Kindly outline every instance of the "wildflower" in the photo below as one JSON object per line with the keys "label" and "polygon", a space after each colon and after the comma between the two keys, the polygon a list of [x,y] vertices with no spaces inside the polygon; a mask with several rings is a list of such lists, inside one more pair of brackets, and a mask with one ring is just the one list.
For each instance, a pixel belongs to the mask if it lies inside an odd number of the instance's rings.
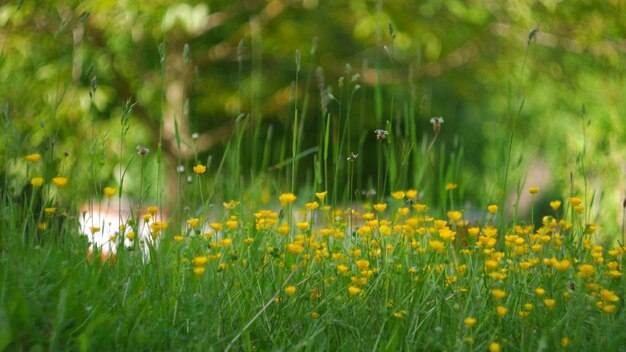
{"label": "wildflower", "polygon": [[504,317],[508,311],[509,310],[505,307],[501,306],[497,306],[496,309],[496,311],[499,317]]}
{"label": "wildflower", "polygon": [[193,265],[197,267],[206,265],[208,261],[208,257],[206,256],[198,256],[192,259],[192,261]]}
{"label": "wildflower", "polygon": [[37,162],[41,159],[41,155],[37,153],[33,153],[35,154],[30,154],[25,156],[25,160],[26,160],[33,163]]}
{"label": "wildflower", "polygon": [[444,121],[443,117],[433,117],[430,119],[430,123],[433,125],[433,129],[435,133],[438,133],[440,131],[441,127],[441,126],[444,122]]}
{"label": "wildflower", "polygon": [[372,206],[375,210],[379,212],[383,212],[387,207],[387,204],[385,203],[377,203]]}
{"label": "wildflower", "polygon": [[201,219],[195,218],[191,218],[193,219],[189,219],[186,221],[188,225],[192,228],[195,228],[198,224],[200,220]]}
{"label": "wildflower", "polygon": [[497,288],[493,288],[491,292],[493,298],[497,300],[499,300],[505,297],[506,296],[506,292],[503,290]]}
{"label": "wildflower", "polygon": [[91,234],[93,235],[101,230],[99,227],[97,227],[91,226],[93,227],[89,227]]}
{"label": "wildflower", "polygon": [[110,198],[113,197],[116,193],[116,189],[112,187],[105,187],[103,190],[104,197],[105,196]]}
{"label": "wildflower", "polygon": [[458,184],[454,183],[447,183],[445,187],[445,190],[453,190],[457,188],[458,188]]}
{"label": "wildflower", "polygon": [[448,211],[447,214],[448,217],[451,222],[456,222],[461,219],[463,215],[461,212],[457,211]]}
{"label": "wildflower", "polygon": [[144,213],[146,214],[142,214],[141,216],[144,221],[147,222],[151,219],[152,215],[148,213]]}
{"label": "wildflower", "polygon": [[232,239],[230,238],[224,238],[219,241],[221,246],[225,248],[230,247],[232,243]]}
{"label": "wildflower", "polygon": [[296,243],[290,243],[286,245],[286,247],[287,251],[295,255],[302,253],[304,251],[304,247],[300,244]]}
{"label": "wildflower", "polygon": [[428,240],[428,245],[435,251],[442,253],[443,253],[445,244],[444,243],[444,242],[436,240],[430,240],[429,242]]}
{"label": "wildflower", "polygon": [[554,306],[556,302],[554,299],[547,298],[543,300],[543,302],[548,309],[552,309]]}
{"label": "wildflower", "polygon": [[367,260],[357,260],[356,263],[357,267],[361,270],[365,270],[366,269],[370,266],[370,262]]}
{"label": "wildflower", "polygon": [[473,327],[477,322],[477,319],[472,317],[469,317],[465,318],[463,322],[464,322],[465,326],[469,328]]}
{"label": "wildflower", "polygon": [[417,191],[414,189],[410,189],[406,191],[405,196],[410,200],[411,200],[417,197]]}
{"label": "wildflower", "polygon": [[541,288],[537,288],[536,290],[535,288],[535,294],[538,296],[543,296],[545,293],[545,289]]}
{"label": "wildflower", "polygon": [[55,177],[51,179],[53,180],[52,181],[57,187],[62,188],[66,186],[68,182],[68,179],[64,177]]}
{"label": "wildflower", "polygon": [[127,238],[131,241],[133,241],[135,237],[135,233],[133,232],[128,232],[130,233],[126,234],[126,238]]}
{"label": "wildflower", "polygon": [[309,210],[314,210],[318,208],[319,204],[317,201],[312,201],[314,202],[307,203],[305,204],[305,208],[307,208]]}
{"label": "wildflower", "polygon": [[310,317],[315,320],[315,319],[319,318],[319,313],[318,313],[314,311],[315,312],[311,312],[310,315]]}
{"label": "wildflower", "polygon": [[45,223],[39,223],[38,225],[38,229],[42,231],[45,231],[47,228],[47,224]]}
{"label": "wildflower", "polygon": [[569,198],[569,202],[573,207],[580,205],[582,203],[582,199],[579,197],[571,197]]}
{"label": "wildflower", "polygon": [[180,242],[183,241],[184,237],[179,235],[176,235],[173,237],[176,242]]}
{"label": "wildflower", "polygon": [[550,201],[550,206],[554,211],[558,210],[561,205],[561,201],[560,200]]}
{"label": "wildflower", "polygon": [[204,266],[197,266],[193,268],[193,271],[196,276],[202,276],[206,269]]}
{"label": "wildflower", "polygon": [[401,191],[391,192],[392,197],[397,200],[402,200],[405,196],[405,192]]}
{"label": "wildflower", "polygon": [[199,176],[200,176],[206,171],[207,167],[201,164],[198,164],[193,167],[193,169],[194,173]]}
{"label": "wildflower", "polygon": [[495,342],[491,342],[488,348],[489,352],[499,352],[501,351],[501,347],[499,343]]}
{"label": "wildflower", "polygon": [[298,222],[297,221],[296,226],[300,231],[304,231],[309,227],[309,223],[307,222]]}
{"label": "wildflower", "polygon": [[561,340],[560,342],[561,346],[566,348],[570,346],[571,342],[571,340],[566,336],[564,336]]}
{"label": "wildflower", "polygon": [[589,264],[583,264],[579,266],[578,271],[578,276],[582,278],[587,278],[592,277],[595,271],[595,267],[593,265]]}
{"label": "wildflower", "polygon": [[584,212],[584,206],[582,205],[575,205],[573,208],[576,213],[580,213],[579,214]]}
{"label": "wildflower", "polygon": [[315,193],[316,197],[321,201],[323,202],[327,194],[327,191],[325,191],[321,192]]}
{"label": "wildflower", "polygon": [[32,177],[30,183],[33,187],[40,187],[43,185],[44,181],[45,180],[41,177]]}
{"label": "wildflower", "polygon": [[387,136],[389,132],[387,130],[377,129],[374,132],[378,141],[380,141],[384,140]]}
{"label": "wildflower", "polygon": [[349,268],[345,265],[341,264],[337,266],[337,270],[339,274],[343,274],[347,272]]}
{"label": "wildflower", "polygon": [[150,215],[154,216],[158,211],[158,207],[154,206],[149,206],[148,208],[147,206],[147,211]]}
{"label": "wildflower", "polygon": [[539,187],[533,186],[535,187],[531,187],[528,189],[529,193],[534,194],[532,195],[539,193],[540,190]]}
{"label": "wildflower", "polygon": [[49,208],[44,208],[44,213],[45,211],[46,215],[49,215],[50,216],[55,214],[56,210],[56,208],[52,207]]}
{"label": "wildflower", "polygon": [[298,198],[292,193],[284,193],[280,195],[279,198],[280,203],[283,207],[288,205],[295,201]]}
{"label": "wildflower", "polygon": [[287,295],[292,296],[294,295],[296,291],[296,287],[294,286],[287,286],[284,290]]}
{"label": "wildflower", "polygon": [[602,305],[602,310],[606,313],[611,314],[615,312],[617,307],[615,306],[617,305]]}
{"label": "wildflower", "polygon": [[495,215],[498,209],[498,206],[496,205],[489,205],[487,208],[490,214],[494,215],[494,213]]}
{"label": "wildflower", "polygon": [[396,318],[401,319],[405,318],[407,314],[406,310],[399,310],[401,311],[394,312],[393,315]]}
{"label": "wildflower", "polygon": [[364,291],[360,288],[355,286],[349,286],[347,290],[351,296],[354,296],[362,293]]}
{"label": "wildflower", "polygon": [[426,205],[418,203],[417,203],[412,206],[416,209],[416,211],[419,213],[424,212],[429,209],[428,208]]}
{"label": "wildflower", "polygon": [[224,202],[223,205],[226,209],[231,210],[232,210],[240,204],[241,203],[233,200],[232,200],[228,202]]}

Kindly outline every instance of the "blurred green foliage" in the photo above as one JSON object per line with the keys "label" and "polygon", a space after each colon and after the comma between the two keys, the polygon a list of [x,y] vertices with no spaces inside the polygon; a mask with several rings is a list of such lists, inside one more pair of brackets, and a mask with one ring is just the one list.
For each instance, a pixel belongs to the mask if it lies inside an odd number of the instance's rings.
{"label": "blurred green foliage", "polygon": [[[349,93],[343,90],[352,77],[361,88],[353,103],[350,140],[342,154],[360,147],[362,188],[376,174],[374,129],[384,128],[387,120],[398,130],[415,125],[417,138],[428,144],[434,134],[428,120],[435,115],[446,119],[438,143],[449,152],[460,153],[457,141],[465,148],[460,174],[467,201],[481,205],[533,184],[541,186],[547,197],[564,197],[571,192],[606,202],[603,211],[616,224],[626,186],[625,65],[626,39],[626,3],[622,0],[592,1],[363,1],[278,0],[268,1],[156,1],[64,0],[60,1],[10,1],[0,6],[0,98],[7,126],[11,126],[1,147],[1,158],[48,150],[53,143],[57,161],[66,150],[76,170],[88,170],[94,149],[105,144],[106,163],[99,164],[98,175],[104,179],[116,179],[118,167],[130,158],[119,153],[122,105],[128,99],[136,102],[129,135],[123,141],[126,152],[141,144],[156,150],[161,135],[167,173],[173,179],[179,159],[188,165],[211,157],[215,169],[228,141],[239,129],[244,136],[236,167],[228,177],[257,176],[267,173],[267,166],[283,163],[290,155],[295,100],[296,50],[301,53],[301,68],[297,89],[303,132],[300,151],[318,145],[322,118],[319,83],[314,74],[319,66],[332,96],[328,108],[334,119],[345,117]],[[506,190],[502,190],[507,146],[513,130],[510,177]],[[312,178],[313,156],[303,157],[298,171],[304,181]],[[421,187],[427,184],[410,176],[397,187]],[[412,160],[406,173],[411,176],[419,166],[419,159]],[[264,148],[271,148],[266,166],[262,161]],[[528,41],[531,29],[539,28],[532,43]],[[408,119],[417,121],[414,125],[402,123]],[[97,88],[91,99],[94,77]]]}

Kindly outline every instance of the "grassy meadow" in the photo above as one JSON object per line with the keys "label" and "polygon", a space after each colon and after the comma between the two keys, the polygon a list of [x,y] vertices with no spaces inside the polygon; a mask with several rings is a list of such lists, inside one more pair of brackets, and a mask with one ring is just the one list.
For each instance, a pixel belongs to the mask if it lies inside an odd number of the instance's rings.
{"label": "grassy meadow", "polygon": [[[594,159],[614,160],[611,153],[591,155],[586,150],[595,147],[586,135],[589,124],[584,104],[576,130],[582,147],[567,171],[551,180],[570,180],[557,186],[526,183],[525,154],[524,113],[535,102],[524,95],[531,69],[528,64],[539,31],[526,32],[506,94],[495,87],[491,93],[506,101],[506,123],[499,125],[496,164],[479,176],[468,172],[477,155],[465,156],[478,142],[456,121],[430,108],[428,99],[415,95],[416,82],[400,82],[399,76],[385,77],[395,85],[383,84],[381,66],[395,64],[392,44],[387,55],[372,56],[370,69],[357,70],[337,60],[341,78],[332,83],[315,61],[322,55],[315,41],[276,67],[275,72],[290,71],[292,82],[284,90],[288,119],[279,124],[268,123],[259,112],[263,103],[258,91],[274,72],[259,68],[262,57],[253,39],[246,69],[241,41],[230,71],[237,87],[231,128],[219,132],[226,136],[216,149],[202,148],[206,136],[191,131],[202,124],[203,117],[171,114],[164,102],[169,93],[168,64],[178,59],[182,65],[189,65],[190,46],[183,46],[176,57],[168,56],[163,40],[156,56],[158,79],[150,81],[160,104],[141,106],[141,96],[117,101],[104,118],[102,96],[111,93],[100,87],[94,74],[78,84],[58,82],[48,93],[54,103],[41,108],[41,115],[15,116],[20,110],[3,98],[0,162],[0,351],[275,351],[626,351],[624,211],[597,196]],[[615,217],[605,224],[599,221],[605,205]],[[397,33],[391,23],[383,29],[393,45]],[[79,121],[67,118],[76,106],[83,106]],[[136,117],[147,110],[154,119],[147,122]],[[62,129],[77,126],[75,136]]]}

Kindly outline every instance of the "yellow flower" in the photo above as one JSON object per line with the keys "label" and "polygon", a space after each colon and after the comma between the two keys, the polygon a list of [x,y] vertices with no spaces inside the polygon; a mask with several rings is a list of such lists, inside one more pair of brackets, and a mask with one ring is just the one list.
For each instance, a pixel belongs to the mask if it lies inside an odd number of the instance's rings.
{"label": "yellow flower", "polygon": [[456,183],[447,183],[445,187],[445,190],[453,190],[459,187],[458,186]]}
{"label": "yellow flower", "polygon": [[582,199],[579,197],[570,197],[569,200],[570,204],[575,207],[576,206],[580,205],[582,203]]}
{"label": "yellow flower", "polygon": [[541,288],[537,288],[536,290],[535,288],[535,294],[538,296],[543,296],[545,293],[545,289]]}
{"label": "yellow flower", "polygon": [[423,212],[429,209],[428,208],[425,204],[423,204],[417,203],[412,206],[416,209],[416,211],[419,213]]}
{"label": "yellow flower", "polygon": [[30,154],[25,156],[25,160],[30,161],[28,162],[33,162],[33,163],[37,162],[41,159],[41,155],[37,153],[33,153],[35,154]]}
{"label": "yellow flower", "polygon": [[417,195],[417,191],[414,189],[409,189],[408,191],[407,189],[405,196],[409,199],[414,199]]}
{"label": "yellow flower", "polygon": [[208,261],[208,257],[206,256],[198,256],[192,259],[192,261],[193,265],[197,267],[206,265]]}
{"label": "yellow flower", "polygon": [[543,301],[545,305],[548,309],[552,309],[554,306],[556,302],[554,299],[547,298],[543,300]]}
{"label": "yellow flower", "polygon": [[476,319],[472,317],[468,317],[463,320],[465,321],[463,321],[466,327],[472,327],[477,323],[477,319]]}
{"label": "yellow flower", "polygon": [[495,342],[491,342],[488,348],[489,352],[499,352],[501,351],[501,347],[499,343]]}
{"label": "yellow flower", "polygon": [[296,243],[290,243],[286,245],[286,247],[287,251],[291,253],[296,255],[301,253],[304,251],[304,247],[300,244]]}
{"label": "yellow flower", "polygon": [[158,211],[158,207],[154,206],[149,206],[148,208],[147,206],[147,211],[150,215],[154,216]]}
{"label": "yellow flower", "polygon": [[126,234],[126,238],[127,238],[131,241],[133,241],[135,237],[135,233],[133,232],[128,232],[130,233]]}
{"label": "yellow flower", "polygon": [[433,250],[438,252],[443,253],[445,244],[444,243],[444,242],[436,240],[430,240],[429,239],[428,244]]}
{"label": "yellow flower", "polygon": [[398,214],[402,216],[406,216],[409,213],[410,209],[406,207],[403,207],[398,209]]}
{"label": "yellow flower", "polygon": [[193,167],[194,174],[195,173],[197,174],[195,175],[201,176],[206,170],[206,166],[205,166],[201,164],[198,164]]}
{"label": "yellow flower", "polygon": [[561,205],[561,201],[560,200],[550,201],[550,206],[554,211],[558,210]]}
{"label": "yellow flower", "polygon": [[391,192],[392,197],[397,200],[402,200],[405,196],[405,192],[401,191]]}
{"label": "yellow flower", "polygon": [[314,210],[318,208],[319,205],[317,201],[312,201],[314,202],[307,203],[306,202],[305,207],[310,210]]}
{"label": "yellow flower", "polygon": [[116,189],[112,187],[105,187],[103,190],[103,194],[107,197],[113,197],[116,193]]}
{"label": "yellow flower", "polygon": [[377,203],[372,206],[375,210],[379,212],[383,212],[386,209],[387,205],[388,204],[382,203]]}
{"label": "yellow flower", "polygon": [[582,205],[575,205],[573,208],[576,213],[580,213],[584,212],[584,206]]}
{"label": "yellow flower", "polygon": [[370,262],[367,260],[357,260],[356,263],[357,267],[361,270],[365,270],[366,269],[370,266]]}
{"label": "yellow flower", "polygon": [[296,226],[300,231],[304,231],[309,227],[309,223],[307,222],[298,222],[297,221]]}
{"label": "yellow flower", "polygon": [[505,297],[506,296],[506,292],[503,290],[497,288],[493,288],[491,292],[493,298],[497,300],[499,300]]}
{"label": "yellow flower", "polygon": [[569,338],[566,336],[562,338],[560,342],[561,346],[566,348],[570,346],[571,342]]}
{"label": "yellow flower", "polygon": [[498,208],[498,206],[496,205],[489,205],[487,208],[489,212],[489,213],[494,214],[497,212]]}
{"label": "yellow flower", "polygon": [[217,231],[215,232],[222,230],[223,228],[223,224],[219,223],[212,223],[208,226],[210,226],[212,230]]}
{"label": "yellow flower", "polygon": [[89,228],[92,235],[100,231],[100,228],[99,227],[95,227],[93,226]]}
{"label": "yellow flower", "polygon": [[406,310],[400,310],[398,311],[393,313],[394,318],[403,319],[405,318],[407,314]]}
{"label": "yellow flower", "polygon": [[327,191],[322,191],[324,192],[315,193],[316,197],[321,201],[325,201],[324,200],[327,194]]}
{"label": "yellow flower", "polygon": [[52,207],[50,208],[45,208],[44,211],[46,214],[47,215],[54,215],[56,211],[56,208]]}
{"label": "yellow flower", "polygon": [[225,238],[220,240],[220,245],[225,248],[229,247],[232,243],[232,239],[230,238]]}
{"label": "yellow flower", "polygon": [[202,276],[206,269],[204,266],[197,266],[193,268],[193,271],[196,276]]}
{"label": "yellow flower", "polygon": [[349,268],[346,265],[340,264],[337,266],[337,270],[339,274],[343,274],[347,272]]}
{"label": "yellow flower", "polygon": [[318,313],[314,311],[315,312],[311,312],[310,314],[310,317],[313,319],[315,319],[319,318],[319,313]]}
{"label": "yellow flower", "polygon": [[539,193],[540,190],[539,187],[538,187],[534,186],[536,187],[531,187],[528,189],[529,193],[534,194],[532,195]]}
{"label": "yellow flower", "polygon": [[283,207],[288,205],[295,201],[298,198],[292,193],[284,193],[280,195],[279,198],[280,203]]}
{"label": "yellow flower", "polygon": [[497,311],[498,316],[503,317],[505,316],[508,311],[509,310],[505,307],[501,306],[497,306],[496,309],[496,313]]}
{"label": "yellow flower", "polygon": [[578,276],[582,278],[587,278],[592,277],[595,271],[595,267],[593,265],[589,264],[583,264],[579,266],[578,271]]}
{"label": "yellow flower", "polygon": [[354,286],[349,286],[347,290],[351,296],[354,296],[362,293],[363,290],[361,288]]}
{"label": "yellow flower", "polygon": [[68,179],[64,177],[56,177],[52,178],[52,180],[53,183],[60,188],[62,188],[66,186],[68,182]]}
{"label": "yellow flower", "polygon": [[38,225],[38,229],[42,231],[45,231],[47,227],[46,223],[39,223]]}
{"label": "yellow flower", "polygon": [[176,235],[175,234],[174,239],[176,242],[180,242],[183,241],[184,237],[179,235]]}
{"label": "yellow flower", "polygon": [[292,296],[294,295],[296,291],[296,287],[294,286],[287,286],[284,290],[287,295]]}
{"label": "yellow flower", "polygon": [[232,200],[228,202],[224,202],[223,205],[226,209],[231,210],[232,210],[237,206],[241,203],[240,202]]}
{"label": "yellow flower", "polygon": [[447,214],[448,217],[451,222],[456,222],[461,219],[463,215],[461,212],[457,211],[448,211]]}
{"label": "yellow flower", "polygon": [[30,182],[33,187],[40,187],[43,185],[44,181],[45,180],[41,177],[33,177]]}
{"label": "yellow flower", "polygon": [[198,224],[200,220],[201,219],[195,218],[191,218],[193,219],[189,219],[186,221],[188,225],[192,228],[195,228]]}

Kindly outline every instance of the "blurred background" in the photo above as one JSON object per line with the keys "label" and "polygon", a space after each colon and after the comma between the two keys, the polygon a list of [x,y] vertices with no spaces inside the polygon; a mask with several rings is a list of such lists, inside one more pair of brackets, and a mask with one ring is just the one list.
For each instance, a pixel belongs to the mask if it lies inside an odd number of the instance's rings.
{"label": "blurred background", "polygon": [[[425,200],[442,203],[448,197],[441,191],[446,183],[458,183],[456,208],[479,208],[504,198],[507,207],[519,201],[520,213],[529,211],[528,186],[542,188],[535,201],[543,213],[549,213],[548,201],[575,195],[587,197],[587,222],[601,220],[606,231],[617,231],[621,228],[626,166],[626,80],[626,2],[622,0],[590,1],[440,1],[324,0],[164,1],[61,0],[57,1],[8,1],[0,5],[0,102],[3,112],[2,164],[19,174],[17,158],[31,152],[49,153],[55,168],[79,180],[95,166],[100,184],[119,184],[121,172],[139,145],[151,149],[146,170],[156,180],[155,163],[161,157],[163,197],[171,202],[180,197],[180,183],[193,174],[191,167],[198,162],[209,166],[206,174],[216,198],[240,199],[243,191],[252,193],[267,186],[271,195],[290,190],[294,125],[298,132],[296,187],[310,192],[329,188],[339,198],[377,188],[379,168],[385,169],[385,192],[416,187]],[[329,122],[330,182],[321,181],[323,137]],[[133,104],[128,133],[122,138],[121,120],[126,102]],[[128,168],[127,190],[137,192],[139,167]],[[383,151],[373,132],[383,128],[390,132]],[[435,115],[445,119],[437,139],[430,120]],[[346,191],[346,178],[353,167],[355,186]],[[351,151],[360,156],[352,167],[346,159]]]}

